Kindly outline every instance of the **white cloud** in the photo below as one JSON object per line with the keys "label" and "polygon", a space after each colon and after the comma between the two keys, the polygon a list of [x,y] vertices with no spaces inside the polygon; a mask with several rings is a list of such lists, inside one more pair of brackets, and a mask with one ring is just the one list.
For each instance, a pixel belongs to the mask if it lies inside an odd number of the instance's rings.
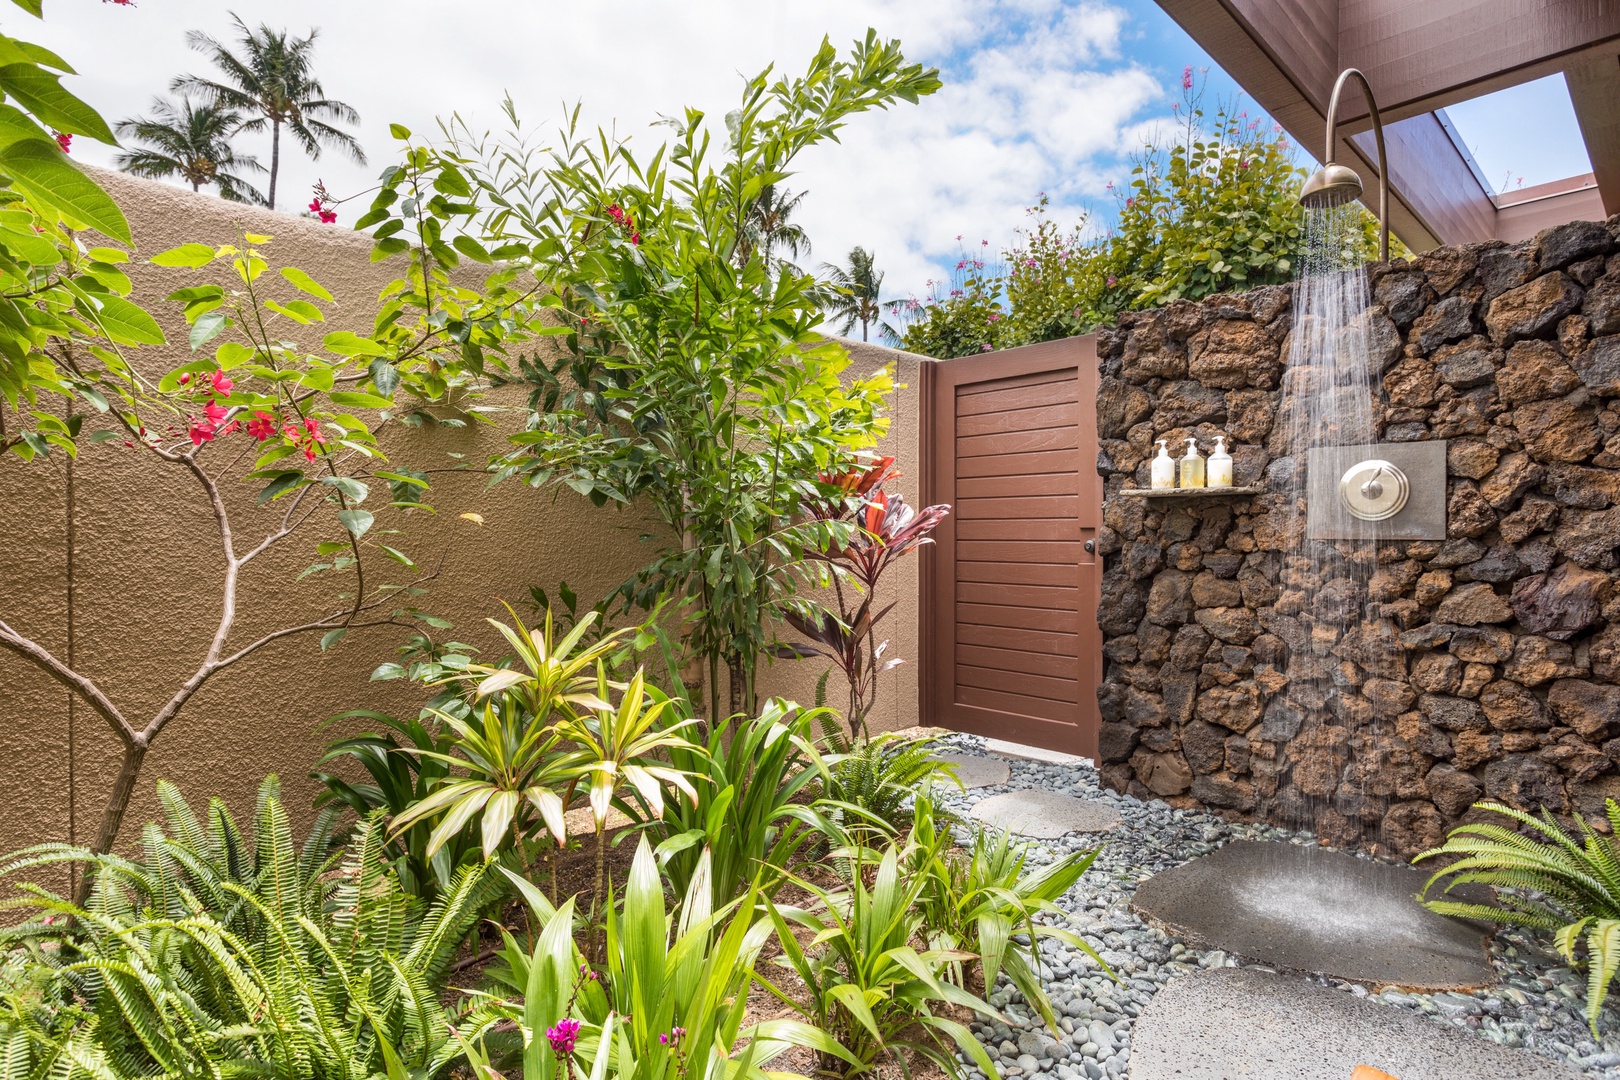
{"label": "white cloud", "polygon": [[[355,105],[365,121],[358,133],[372,160],[363,168],[329,153],[316,163],[284,149],[279,204],[300,208],[317,176],[335,193],[363,191],[391,156],[390,121],[423,133],[435,131],[435,117],[458,111],[476,126],[499,126],[498,102],[509,90],[528,123],[549,132],[564,102],[582,100],[586,122],[608,124],[648,142],[659,136],[644,125],[689,103],[722,114],[735,98],[739,77],[772,63],[791,74],[827,34],[841,47],[870,27],[904,42],[909,57],[943,67],[948,85],[920,105],[855,119],[840,143],[811,151],[791,187],[811,190],[801,212],[815,244],[814,261],[838,261],[856,243],[876,250],[892,294],[919,291],[953,259],[954,235],[1006,243],[1038,191],[1050,192],[1060,217],[1103,197],[1106,180],[1119,175],[1122,141],[1166,91],[1145,69],[1120,55],[1129,15],[1116,4],[1084,0],[831,0],[815,5],[763,0],[638,0],[562,5],[466,0],[452,7],[428,0],[318,2],[314,0],[143,0],[134,8],[80,1],[50,5],[43,25],[13,13],[4,29],[62,52],[82,73],[72,87],[112,120],[142,111],[175,73],[208,71],[201,56],[185,48],[184,31],[195,28],[228,38],[228,10],[293,31],[321,27],[317,66],[329,95]],[[80,138],[73,149],[84,160],[106,164],[113,152]],[[264,161],[269,148],[244,140]]]}

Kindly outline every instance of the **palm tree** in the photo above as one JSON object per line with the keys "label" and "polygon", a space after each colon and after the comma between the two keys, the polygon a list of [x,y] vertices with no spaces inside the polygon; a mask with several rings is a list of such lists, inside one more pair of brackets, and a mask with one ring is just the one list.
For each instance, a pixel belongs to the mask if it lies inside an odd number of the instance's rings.
{"label": "palm tree", "polygon": [[[782,248],[791,253],[793,259],[810,252],[811,245],[807,234],[802,226],[792,223],[790,219],[805,195],[803,191],[795,195],[771,183],[763,188],[750,213],[745,228],[745,257],[756,248],[766,263],[771,265],[773,248]],[[797,269],[789,260],[777,260],[789,268]]]}
{"label": "palm tree", "polygon": [[882,319],[883,310],[879,300],[884,274],[874,268],[875,255],[858,246],[850,250],[847,267],[822,264],[828,280],[826,307],[833,320],[843,319],[841,333],[848,335],[856,323],[860,323],[863,341],[868,340],[869,326],[876,325],[881,340],[892,344],[901,340],[898,331]]}
{"label": "palm tree", "polygon": [[175,77],[170,88],[176,92],[197,94],[219,106],[253,116],[243,122],[238,130],[260,132],[269,127],[272,143],[267,205],[274,209],[279,171],[281,133],[284,126],[312,160],[318,160],[325,145],[341,150],[360,165],[367,160],[355,137],[324,121],[329,120],[350,125],[359,124],[359,114],[348,104],[325,98],[323,86],[311,71],[316,29],[300,40],[264,25],[253,31],[233,12],[232,19],[239,33],[240,55],[202,31],[190,31],[186,38],[191,47],[205,54],[223,74],[224,81],[218,82],[191,75]]}
{"label": "palm tree", "polygon": [[178,104],[158,97],[153,102],[151,116],[127,118],[116,125],[117,135],[145,143],[115,157],[115,165],[122,170],[145,178],[162,179],[178,176],[190,182],[195,192],[207,183],[217,185],[221,197],[233,201],[264,204],[264,195],[238,175],[238,171],[265,172],[254,156],[237,156],[228,139],[239,127],[241,115],[229,109],[183,100]]}

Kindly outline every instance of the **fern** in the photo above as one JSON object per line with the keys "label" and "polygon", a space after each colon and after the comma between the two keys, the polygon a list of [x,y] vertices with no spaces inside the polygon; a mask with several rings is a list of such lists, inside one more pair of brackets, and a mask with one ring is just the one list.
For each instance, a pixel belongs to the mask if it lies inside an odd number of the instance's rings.
{"label": "fern", "polygon": [[892,835],[909,817],[903,804],[915,794],[939,779],[956,780],[954,766],[934,758],[935,738],[881,734],[853,745],[840,735],[838,742],[828,738],[829,746],[837,752],[827,759],[830,767],[823,803],[844,813],[846,827],[858,838],[880,832]]}
{"label": "fern", "polygon": [[[1588,966],[1587,1019],[1594,1035],[1608,989],[1620,967],[1620,856],[1614,836],[1602,837],[1582,818],[1575,818],[1580,834],[1573,837],[1544,809],[1541,818],[1495,802],[1481,802],[1475,808],[1503,815],[1526,832],[1489,823],[1469,823],[1451,831],[1444,846],[1419,854],[1413,863],[1441,855],[1459,857],[1429,878],[1419,896],[1426,906],[1440,914],[1555,931],[1554,945],[1570,964],[1577,963],[1583,946]],[[1447,896],[1460,884],[1482,884],[1497,890],[1498,906],[1448,899],[1428,899],[1429,891],[1443,878]],[[1609,798],[1605,810],[1613,832],[1620,835],[1620,805]]]}
{"label": "fern", "polygon": [[0,931],[0,944],[27,956],[27,978],[0,983],[0,1076],[81,1078],[273,1076],[290,1080],[441,1074],[457,1053],[447,1016],[434,991],[458,943],[506,885],[483,866],[463,868],[431,908],[405,892],[387,856],[382,812],[360,821],[347,856],[329,854],[331,822],[325,814],[302,848],[295,846],[274,779],[262,786],[251,839],[243,835],[219,801],[210,804],[206,827],[174,789],[159,790],[172,837],[154,825],[144,832],[140,862],[54,845],[22,852],[12,865],[80,861],[94,874],[90,899],[82,909],[34,885],[7,906],[30,913],[26,922]]}

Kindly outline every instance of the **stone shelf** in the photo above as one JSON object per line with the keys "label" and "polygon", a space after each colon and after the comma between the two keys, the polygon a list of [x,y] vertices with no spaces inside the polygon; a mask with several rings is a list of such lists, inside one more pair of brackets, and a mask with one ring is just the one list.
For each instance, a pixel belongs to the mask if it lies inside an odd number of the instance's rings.
{"label": "stone shelf", "polygon": [[1266,493],[1265,486],[1232,486],[1234,487],[1176,488],[1155,489],[1151,488],[1124,488],[1118,493],[1123,496],[1137,496],[1147,498],[1201,498],[1231,496],[1248,496]]}

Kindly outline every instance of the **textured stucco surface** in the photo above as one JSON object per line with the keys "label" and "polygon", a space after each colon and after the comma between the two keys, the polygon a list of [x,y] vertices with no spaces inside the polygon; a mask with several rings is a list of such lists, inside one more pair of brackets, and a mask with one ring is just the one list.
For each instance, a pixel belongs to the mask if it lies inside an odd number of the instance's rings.
{"label": "textured stucco surface", "polygon": [[[87,447],[73,474],[73,657],[141,724],[200,661],[214,626],[223,567],[217,533],[194,484],[115,442]],[[154,781],[168,777],[196,800],[219,794],[244,814],[264,773],[279,772],[291,810],[306,812],[315,787],[305,776],[337,729],[320,727],[327,718],[353,708],[413,712],[421,697],[404,683],[369,683],[369,672],[392,655],[408,631],[384,628],[356,633],[323,655],[313,635],[281,641],[217,676],[195,697],[150,753],[121,837],[127,843],[155,813]],[[420,560],[444,557],[423,607],[456,624],[441,634],[500,652],[486,618],[527,597],[529,587],[567,580],[587,602],[609,591],[652,555],[640,537],[655,525],[636,510],[597,509],[567,490],[556,496],[509,483],[488,489],[485,476],[474,471],[436,476],[429,501],[440,513],[413,518],[401,545]],[[97,174],[129,217],[138,247],[130,268],[138,301],[160,315],[177,355],[185,347],[178,305],[164,305],[161,297],[207,273],[147,267],[142,260],[181,242],[226,243],[243,230],[270,234],[273,265],[297,265],[328,287],[339,309],[310,334],[369,327],[378,291],[397,274],[399,263],[372,264],[366,237],[285,214],[275,214],[112,173]],[[0,772],[0,851],[47,840],[86,839],[92,834],[116,770],[120,744],[101,720],[32,667],[0,653],[0,749],[10,766]],[[11,456],[0,461],[0,616],[62,656],[69,651],[68,475],[61,460],[26,465]],[[295,577],[314,558],[313,541],[294,538],[244,572],[235,642],[331,610],[337,583]],[[382,443],[394,466],[443,469],[458,460],[482,464],[525,419],[521,387],[486,399],[507,409],[476,429],[391,430]],[[914,560],[892,578],[890,633],[901,656],[917,656]],[[883,727],[915,724],[915,667],[903,667],[887,679],[877,718]],[[915,489],[915,390],[898,393],[889,445],[899,452]],[[811,661],[770,671],[761,689],[809,698],[821,669]],[[239,534],[263,535],[273,513],[252,507],[256,484],[232,492]],[[898,358],[900,380],[915,385],[916,358],[856,343],[856,371]],[[482,527],[458,517],[466,511],[483,515]]]}

